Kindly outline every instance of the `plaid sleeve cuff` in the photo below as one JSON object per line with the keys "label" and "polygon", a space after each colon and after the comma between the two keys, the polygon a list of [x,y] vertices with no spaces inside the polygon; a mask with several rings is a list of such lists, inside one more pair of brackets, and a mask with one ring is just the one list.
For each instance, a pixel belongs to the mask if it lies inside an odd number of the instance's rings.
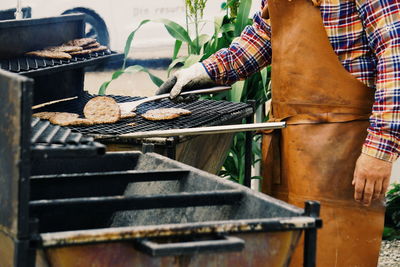
{"label": "plaid sleeve cuff", "polygon": [[362,148],[362,153],[366,154],[373,157],[390,162],[394,162],[399,156],[399,146],[398,142],[394,141],[393,142],[394,138],[392,138],[383,134],[377,134],[370,131]]}

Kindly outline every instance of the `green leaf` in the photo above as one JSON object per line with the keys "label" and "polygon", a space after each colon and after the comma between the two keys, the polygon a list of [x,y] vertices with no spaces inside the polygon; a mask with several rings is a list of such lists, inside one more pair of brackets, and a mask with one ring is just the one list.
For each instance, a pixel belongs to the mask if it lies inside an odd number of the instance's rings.
{"label": "green leaf", "polygon": [[130,73],[143,72],[147,73],[154,84],[159,87],[160,86],[163,84],[163,80],[149,72],[149,70],[148,69],[143,67],[144,66],[137,65],[133,65],[135,66],[131,66],[127,68],[126,68],[124,72],[126,73]]}
{"label": "green leaf", "polygon": [[111,82],[112,81],[107,81],[103,83],[99,89],[99,90],[98,94],[100,95],[104,95],[106,91],[107,88]]}
{"label": "green leaf", "polygon": [[175,43],[174,47],[174,51],[173,55],[172,60],[175,60],[177,57],[183,42],[179,40],[176,40]]}
{"label": "green leaf", "polygon": [[183,57],[176,58],[176,59],[172,61],[167,70],[168,72],[168,76],[170,76],[170,71],[171,73],[172,69],[176,67],[176,65],[180,63],[184,63],[188,57],[189,56],[181,56]]}
{"label": "green leaf", "polygon": [[104,95],[106,92],[106,90],[111,82],[116,79],[124,73],[124,70],[119,70],[115,71],[112,75],[112,77],[110,81],[107,81],[103,83],[99,89],[99,90],[98,94],[100,95]]}
{"label": "green leaf", "polygon": [[190,55],[185,61],[183,68],[187,68],[200,61],[202,57],[202,55]]}
{"label": "green leaf", "polygon": [[125,46],[124,52],[125,56],[123,65],[123,69],[124,69],[126,65],[126,61],[130,51],[132,44],[133,39],[136,33],[143,25],[149,23],[147,22],[163,23],[170,35],[174,38],[179,41],[188,43],[189,46],[193,46],[193,44],[188,33],[183,27],[176,23],[170,20],[166,19],[157,19],[155,20],[145,20],[141,21],[139,25],[135,30],[130,33],[127,39]]}
{"label": "green leaf", "polygon": [[241,98],[244,88],[245,82],[243,81],[239,81],[232,85],[232,89],[230,91],[230,99],[227,100],[235,102],[240,102]]}
{"label": "green leaf", "polygon": [[166,19],[157,19],[155,20],[151,20],[154,22],[163,23],[170,35],[174,38],[183,42],[185,42],[189,44],[190,45],[192,45],[192,42],[190,37],[187,31],[180,25],[170,20]]}
{"label": "green leaf", "polygon": [[133,39],[136,33],[141,27],[143,25],[151,21],[149,20],[143,20],[135,30],[130,33],[128,37],[125,45],[124,54],[125,55],[124,58],[123,66],[122,68],[124,69],[126,65],[126,61],[128,57],[132,44]]}
{"label": "green leaf", "polygon": [[112,80],[116,79],[124,73],[124,70],[119,70],[115,71],[112,75]]}
{"label": "green leaf", "polygon": [[215,34],[219,33],[221,28],[223,25],[223,23],[225,15],[223,16],[216,16],[214,19],[214,34]]}
{"label": "green leaf", "polygon": [[154,84],[159,87],[163,84],[163,80],[156,76],[152,74],[145,68],[139,65],[135,65],[127,68],[123,70],[119,70],[114,72],[110,81],[104,82],[101,86],[98,93],[100,95],[104,95],[106,91],[107,88],[111,82],[121,76],[122,74],[127,73],[143,72],[147,73]]}
{"label": "green leaf", "polygon": [[390,227],[384,227],[383,235],[383,239],[387,240],[391,240],[400,239],[400,230],[398,230],[394,228]]}
{"label": "green leaf", "polygon": [[[197,36],[199,37],[194,40],[193,39],[193,43],[197,46],[196,47],[197,54],[200,54],[201,48],[210,40],[210,36],[206,34],[201,34],[203,35]],[[198,47],[197,45],[198,43]]]}
{"label": "green leaf", "polygon": [[267,68],[264,68],[260,71],[261,75],[263,90],[266,92],[268,89],[268,72]]}
{"label": "green leaf", "polygon": [[248,25],[249,19],[249,15],[252,3],[252,0],[241,0],[240,3],[237,17],[235,25],[235,35],[238,37],[246,25]]}
{"label": "green leaf", "polygon": [[234,32],[235,30],[235,25],[233,24],[227,24],[223,25],[220,29],[219,32],[223,33]]}
{"label": "green leaf", "polygon": [[228,156],[226,159],[225,164],[224,162],[224,167],[229,174],[230,172],[230,176],[234,176],[238,174],[237,171],[237,165],[236,167],[235,162],[233,158],[234,157]]}

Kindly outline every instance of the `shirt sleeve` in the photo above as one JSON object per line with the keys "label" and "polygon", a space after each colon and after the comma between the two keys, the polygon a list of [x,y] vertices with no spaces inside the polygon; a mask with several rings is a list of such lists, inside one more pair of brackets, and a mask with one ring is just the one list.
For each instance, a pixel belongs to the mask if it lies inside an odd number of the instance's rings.
{"label": "shirt sleeve", "polygon": [[375,99],[370,120],[370,126],[368,129],[368,135],[363,146],[362,152],[371,156],[391,162],[397,159],[400,151],[399,146],[400,138],[399,134],[400,126],[400,5],[398,0],[356,0],[360,16],[363,21],[370,48],[376,57],[376,86]]}
{"label": "shirt sleeve", "polygon": [[[245,28],[241,34],[241,36],[235,39],[228,48],[222,49],[217,52],[202,62],[202,63],[210,77],[218,84],[232,84],[238,80],[242,80],[266,66],[270,64],[272,55],[270,39],[271,37],[271,29],[268,20],[264,20],[261,16],[261,10],[254,15],[254,16],[252,25]],[[262,9],[267,4],[267,0],[262,0]]]}

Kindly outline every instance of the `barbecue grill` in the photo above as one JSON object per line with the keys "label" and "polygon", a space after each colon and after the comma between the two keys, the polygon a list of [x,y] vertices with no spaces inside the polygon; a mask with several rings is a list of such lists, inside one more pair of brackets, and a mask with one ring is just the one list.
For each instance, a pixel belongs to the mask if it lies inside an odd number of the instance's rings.
{"label": "barbecue grill", "polygon": [[316,229],[322,225],[318,215],[319,204],[309,202],[305,210],[292,206],[213,175],[154,153],[126,152],[105,153],[104,146],[96,142],[91,138],[62,127],[52,125],[45,121],[31,118],[32,92],[32,79],[0,70],[0,86],[3,96],[0,101],[0,166],[0,266],[78,266],[141,266],[225,266],[232,264],[259,266],[268,263],[272,266],[286,266],[302,231],[306,233],[305,252],[305,266],[314,266],[315,254]]}
{"label": "barbecue grill", "polygon": [[[34,111],[61,111],[81,113],[85,103],[93,96],[83,90],[84,78],[84,67],[96,65],[110,60],[121,61],[123,55],[110,51],[95,53],[85,56],[74,57],[70,60],[61,60],[43,59],[21,56],[25,52],[59,44],[84,35],[84,15],[67,15],[63,16],[40,19],[31,19],[0,22],[0,64],[2,69],[34,78],[34,94],[33,105],[64,99],[77,98],[67,102],[45,107]],[[107,145],[107,151],[141,150],[141,146],[146,143],[154,144],[156,152],[212,173],[219,171],[232,141],[233,133],[215,134],[210,134],[206,136],[181,136],[141,138],[127,138],[126,134],[146,131],[197,127],[202,126],[215,126],[225,124],[241,123],[243,119],[253,115],[253,106],[242,103],[232,103],[225,101],[200,100],[189,104],[175,104],[167,99],[162,101],[147,103],[139,107],[138,112],[140,114],[150,109],[162,107],[180,107],[189,109],[194,113],[186,118],[182,117],[168,122],[151,122],[143,120],[140,116],[129,120],[124,120],[119,123],[110,125],[100,125],[89,127],[70,127],[71,130],[94,137],[98,141]],[[119,102],[124,102],[139,99],[134,97],[112,96]],[[247,149],[251,152],[251,146]]]}
{"label": "barbecue grill", "polygon": [[[192,110],[192,119],[181,118],[172,122],[152,123],[136,118],[139,127],[127,128],[128,120],[111,125],[101,125],[90,127],[60,127],[32,117],[32,106],[55,100],[70,98],[74,99],[37,109],[76,112],[93,96],[83,91],[84,67],[110,60],[121,60],[120,54],[109,51],[67,61],[42,60],[20,57],[24,52],[62,43],[71,39],[83,36],[83,15],[69,15],[52,18],[0,22],[0,53],[1,65],[0,76],[1,97],[0,102],[0,218],[0,266],[72,266],[78,258],[83,266],[120,266],[181,265],[202,266],[206,264],[227,265],[232,262],[255,266],[269,262],[274,266],[286,266],[302,230],[306,232],[305,253],[305,266],[314,266],[315,254],[316,229],[322,225],[318,215],[319,204],[311,203],[303,210],[289,205],[157,154],[134,152],[106,153],[106,147],[95,140],[100,140],[110,148],[109,141],[119,148],[124,142],[131,147],[143,144],[146,151],[158,150],[160,144],[169,147],[170,154],[187,155],[210,145],[210,135],[202,139],[184,137],[166,138],[130,138],[137,134],[153,130],[219,125],[238,121],[252,113],[252,108],[247,104],[205,100],[184,104],[174,104],[167,100],[145,104],[139,107],[139,113],[154,107],[178,106]],[[213,156],[200,156],[214,160],[215,154],[219,157],[226,152],[215,153],[215,146],[211,144]],[[113,96],[119,103],[137,98]],[[227,136],[217,135],[217,142]]]}

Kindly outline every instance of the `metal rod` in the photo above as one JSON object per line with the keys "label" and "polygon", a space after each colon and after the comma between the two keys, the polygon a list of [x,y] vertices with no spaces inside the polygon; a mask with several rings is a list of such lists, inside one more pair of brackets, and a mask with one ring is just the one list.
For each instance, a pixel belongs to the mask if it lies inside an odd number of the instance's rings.
{"label": "metal rod", "polygon": [[19,20],[23,18],[23,16],[21,0],[17,0],[17,4],[16,11],[14,14],[15,15],[15,19]]}
{"label": "metal rod", "polygon": [[267,122],[265,123],[243,124],[215,126],[205,127],[191,128],[181,129],[161,130],[151,131],[137,132],[125,134],[120,135],[120,137],[127,138],[141,138],[169,136],[177,136],[194,135],[215,134],[226,133],[241,132],[263,130],[279,129],[287,127],[285,122]]}
{"label": "metal rod", "polygon": [[111,211],[113,212],[127,210],[137,210],[163,208],[189,207],[204,206],[234,205],[235,202],[241,200],[243,196],[243,192],[240,190],[218,190],[210,192],[209,191],[187,192],[182,192],[173,194],[169,194],[134,196],[122,196],[100,197],[76,198],[49,200],[38,200],[30,201],[30,208],[32,213],[48,213],[54,211],[54,209],[65,212],[72,211],[85,211],[92,210]]}
{"label": "metal rod", "polygon": [[[119,107],[120,105],[121,113],[128,113],[136,110],[137,107],[142,104],[153,101],[167,98],[171,97],[169,93],[165,94],[157,95],[138,100],[129,102],[119,103],[118,102]],[[229,90],[232,88],[228,86],[217,86],[219,87],[214,87],[210,88],[202,89],[195,90],[183,92],[179,95],[200,94],[209,94]]]}
{"label": "metal rod", "polygon": [[46,106],[56,104],[62,102],[64,102],[76,99],[79,97],[77,96],[73,96],[75,97],[71,97],[63,99],[52,101],[40,104],[33,106],[32,105],[32,110],[38,109]]}
{"label": "metal rod", "polygon": [[[316,225],[316,227],[314,228],[309,229],[305,230],[304,247],[304,267],[315,267],[316,265],[316,261],[317,239],[317,227],[320,225]],[[313,201],[307,201],[305,204],[305,214],[306,216],[310,216],[315,218],[318,219],[320,211],[320,206],[319,202]]]}
{"label": "metal rod", "polygon": [[164,170],[130,171],[120,171],[89,173],[80,173],[56,175],[31,176],[30,182],[31,184],[31,191],[30,198],[31,200],[68,198],[85,197],[107,196],[123,194],[126,188],[129,184],[141,182],[164,181],[176,181],[188,176],[189,171],[181,169],[166,169]]}
{"label": "metal rod", "polygon": [[[216,221],[210,222],[182,223],[170,225],[157,225],[141,226],[142,231],[137,229],[137,226],[115,227],[99,229],[94,229],[44,233],[40,234],[42,247],[55,247],[61,245],[73,245],[116,241],[129,240],[134,240],[140,238],[147,238],[165,236],[172,236],[181,235],[184,233],[189,234],[219,233],[217,234],[230,233],[263,232],[272,232],[286,230],[303,230],[309,227],[314,227],[315,219],[303,216],[301,217],[288,217],[284,219],[280,218],[262,218],[252,219],[234,220]],[[242,227],[245,225],[249,227]]]}

